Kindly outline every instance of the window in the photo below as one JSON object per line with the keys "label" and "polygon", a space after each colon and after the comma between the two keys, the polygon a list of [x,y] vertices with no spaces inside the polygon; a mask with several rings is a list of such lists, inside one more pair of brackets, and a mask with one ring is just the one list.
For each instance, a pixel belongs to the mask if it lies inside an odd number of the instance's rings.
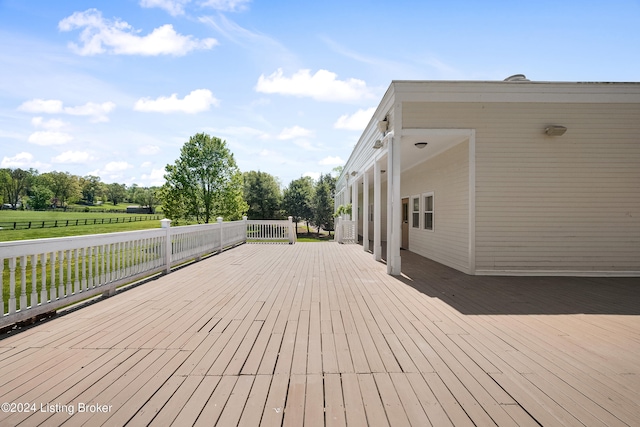
{"label": "window", "polygon": [[424,219],[423,226],[425,230],[429,230],[433,231],[434,227],[434,196],[433,192],[423,194],[423,215]]}
{"label": "window", "polygon": [[418,197],[413,197],[412,200],[412,227],[415,228],[419,228],[420,226],[419,222],[420,210],[420,198]]}

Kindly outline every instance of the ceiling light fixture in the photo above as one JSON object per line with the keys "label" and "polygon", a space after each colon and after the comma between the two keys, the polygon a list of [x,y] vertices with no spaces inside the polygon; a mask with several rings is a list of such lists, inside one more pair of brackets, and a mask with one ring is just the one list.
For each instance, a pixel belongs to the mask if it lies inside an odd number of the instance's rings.
{"label": "ceiling light fixture", "polygon": [[567,128],[563,126],[555,125],[551,125],[547,127],[546,127],[544,131],[545,134],[549,136],[562,136],[567,130]]}
{"label": "ceiling light fixture", "polygon": [[417,142],[414,144],[417,148],[421,149],[425,148],[428,144],[427,142]]}

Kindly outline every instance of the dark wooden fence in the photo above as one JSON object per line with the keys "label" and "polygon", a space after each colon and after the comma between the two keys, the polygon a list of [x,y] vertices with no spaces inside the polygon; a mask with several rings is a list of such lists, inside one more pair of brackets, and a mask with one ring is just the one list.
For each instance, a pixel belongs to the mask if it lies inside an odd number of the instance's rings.
{"label": "dark wooden fence", "polygon": [[115,217],[109,218],[92,218],[74,219],[52,220],[28,221],[0,222],[0,230],[13,230],[36,229],[74,226],[108,224],[126,223],[153,220],[158,220],[162,218],[160,215],[146,215],[142,216]]}

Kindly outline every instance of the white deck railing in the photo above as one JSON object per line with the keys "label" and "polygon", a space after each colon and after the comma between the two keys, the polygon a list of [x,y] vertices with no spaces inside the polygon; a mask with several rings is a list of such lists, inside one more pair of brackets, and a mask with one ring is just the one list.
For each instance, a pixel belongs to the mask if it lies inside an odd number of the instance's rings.
{"label": "white deck railing", "polygon": [[292,221],[292,217],[288,217],[288,220],[247,220],[247,239],[249,242],[254,241],[264,241],[273,242],[278,241],[289,242],[290,245],[296,242],[296,234],[295,225]]}
{"label": "white deck railing", "polygon": [[[0,243],[0,276],[4,290],[0,295],[0,327],[30,319],[99,294],[112,295],[117,287],[163,271],[169,273],[172,266],[245,242],[247,238],[247,221],[223,222],[220,217],[217,223],[175,227],[169,227],[170,220],[161,220],[163,228],[158,229],[105,234],[8,242]],[[8,299],[2,294],[7,290]]]}
{"label": "white deck railing", "polygon": [[336,240],[340,243],[357,243],[356,228],[356,222],[353,220],[346,220],[339,217],[335,219],[335,226]]}

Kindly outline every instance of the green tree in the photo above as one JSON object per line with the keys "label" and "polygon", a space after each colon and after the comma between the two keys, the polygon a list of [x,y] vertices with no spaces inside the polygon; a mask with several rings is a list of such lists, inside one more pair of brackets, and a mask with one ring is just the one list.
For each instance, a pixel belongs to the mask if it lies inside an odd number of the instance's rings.
{"label": "green tree", "polygon": [[37,176],[37,171],[32,169],[26,170],[17,168],[15,169],[0,169],[0,184],[4,199],[7,203],[11,205],[12,209],[16,209],[22,197],[26,195],[34,177]]}
{"label": "green tree", "polygon": [[129,203],[139,203],[138,200],[138,192],[142,190],[143,190],[143,188],[134,183],[135,184],[133,184],[127,188],[127,194],[126,198]]}
{"label": "green tree", "polygon": [[309,233],[309,222],[313,220],[313,206],[314,184],[312,177],[305,176],[292,181],[284,191],[283,200],[283,208],[286,214],[292,216],[293,220],[296,224],[296,230],[299,221],[306,221],[307,227],[307,233]]}
{"label": "green tree", "polygon": [[318,235],[321,228],[328,231],[330,235],[334,228],[333,203],[335,192],[335,178],[328,174],[325,175],[321,174],[315,186],[315,193],[313,198],[314,222],[318,229]]}
{"label": "green tree", "polygon": [[165,166],[165,177],[167,181],[160,192],[164,213],[171,219],[184,219],[207,223],[219,216],[229,220],[240,219],[248,207],[243,199],[243,188],[242,175],[235,162],[233,155],[227,147],[226,142],[203,133],[199,133],[191,137],[182,147],[180,157],[174,164]]}
{"label": "green tree", "polygon": [[105,186],[106,195],[111,202],[112,202],[114,206],[123,201],[124,201],[127,194],[126,185],[124,184],[112,183]]}
{"label": "green tree", "polygon": [[137,190],[135,194],[136,198],[135,198],[134,202],[144,207],[148,207],[150,209],[150,213],[155,213],[155,210],[159,203],[158,190],[160,190],[156,187],[152,187],[146,188],[137,187]]}
{"label": "green tree", "polygon": [[244,185],[244,198],[248,206],[248,210],[247,215],[249,219],[276,219],[282,217],[280,212],[281,206],[282,196],[279,184],[275,177],[265,172],[255,171],[251,171],[243,173]]}
{"label": "green tree", "polygon": [[46,186],[39,184],[35,184],[30,188],[28,205],[30,209],[37,210],[45,210],[51,206],[51,202],[53,198],[53,192]]}
{"label": "green tree", "polygon": [[81,179],[82,196],[86,203],[90,204],[94,204],[97,200],[97,198],[101,196],[103,192],[103,184],[98,176],[89,175],[82,178]]}
{"label": "green tree", "polygon": [[80,178],[67,172],[62,172],[54,171],[42,174],[41,173],[42,184],[47,186],[52,192],[58,206],[63,207],[70,203],[76,202],[81,199],[82,195],[80,184]]}

